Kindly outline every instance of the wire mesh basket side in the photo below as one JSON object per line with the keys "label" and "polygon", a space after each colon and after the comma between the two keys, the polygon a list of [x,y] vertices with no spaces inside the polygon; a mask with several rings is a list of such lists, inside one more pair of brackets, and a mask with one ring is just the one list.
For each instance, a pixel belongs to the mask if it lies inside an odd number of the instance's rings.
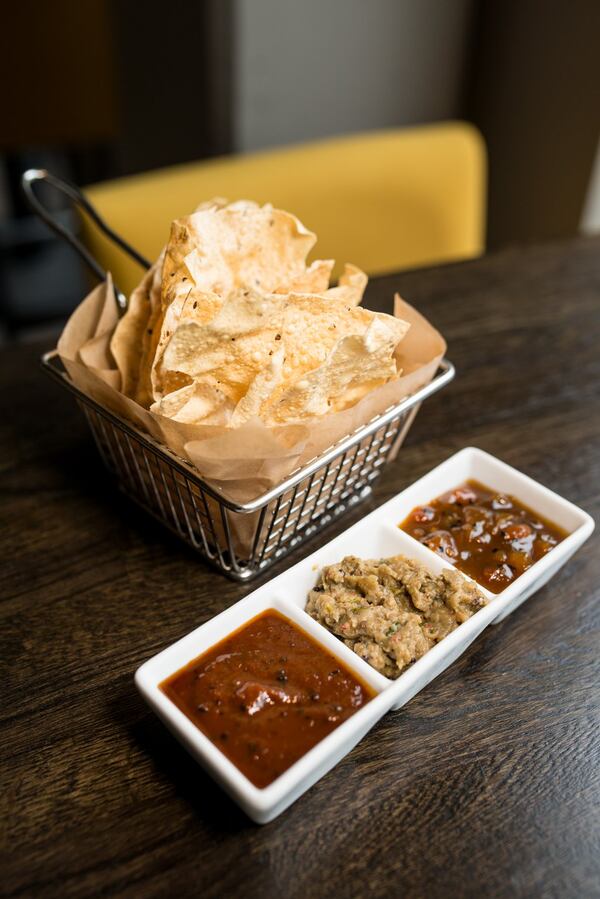
{"label": "wire mesh basket side", "polygon": [[260,533],[256,533],[256,549],[253,562],[259,567],[267,560],[279,558],[303,540],[311,536],[348,508],[364,499],[371,491],[372,485],[381,473],[385,464],[403,437],[415,414],[416,408],[400,415],[346,451],[342,452],[327,464],[283,494],[269,505],[266,518]]}
{"label": "wire mesh basket side", "polygon": [[246,514],[229,509],[205,492],[200,485],[173,466],[167,456],[138,440],[96,408],[79,400],[105,465],[118,480],[123,491],[191,546],[206,560],[236,579],[246,580],[284,556],[303,540],[311,537],[351,506],[368,496],[372,485],[408,429],[417,407],[399,415],[331,460],[259,510]]}
{"label": "wire mesh basket side", "polygon": [[248,580],[278,560],[304,540],[310,538],[347,509],[365,498],[387,462],[393,459],[423,401],[450,381],[454,375],[454,366],[443,359],[433,380],[306,463],[263,495],[245,503],[237,502],[224,496],[187,461],[79,389],[65,373],[56,352],[52,351],[42,358],[42,366],[53,379],[72,394],[86,417],[102,459],[119,484],[121,490],[198,552],[200,556],[220,571],[239,581]]}
{"label": "wire mesh basket side", "polygon": [[167,457],[157,449],[140,441],[112,421],[96,408],[79,401],[106,467],[116,478],[124,492],[212,563],[225,570],[230,570],[229,550],[226,544],[226,527],[219,528],[214,517],[218,504],[193,481],[175,468]]}

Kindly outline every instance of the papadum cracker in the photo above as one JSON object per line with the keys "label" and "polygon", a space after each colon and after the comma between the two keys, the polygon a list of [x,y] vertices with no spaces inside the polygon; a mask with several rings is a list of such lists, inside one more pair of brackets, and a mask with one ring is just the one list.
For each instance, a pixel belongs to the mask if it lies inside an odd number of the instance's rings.
{"label": "papadum cracker", "polygon": [[[347,264],[337,286],[329,287],[333,260],[305,261],[316,240],[293,215],[254,203],[217,200],[204,204],[195,213],[174,223],[167,247],[133,293],[126,314],[119,320],[110,278],[83,301],[66,325],[58,349],[70,377],[80,389],[196,467],[208,482],[234,500],[245,503],[274,486],[294,470],[431,380],[446,348],[442,337],[411,307],[397,298],[394,315],[373,312],[359,305],[368,279],[357,267]],[[242,517],[235,524],[235,538],[242,547],[251,539],[252,523]]]}

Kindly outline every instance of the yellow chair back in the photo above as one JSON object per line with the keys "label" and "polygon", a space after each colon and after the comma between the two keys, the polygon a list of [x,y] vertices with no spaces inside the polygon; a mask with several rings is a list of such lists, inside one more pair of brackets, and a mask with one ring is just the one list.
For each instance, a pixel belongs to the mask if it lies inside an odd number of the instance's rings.
{"label": "yellow chair back", "polygon": [[[168,237],[171,220],[189,214],[201,202],[216,196],[268,202],[295,213],[319,238],[312,257],[337,259],[337,272],[345,261],[353,262],[371,274],[475,256],[483,251],[486,189],[486,154],[479,131],[467,124],[458,122],[360,134],[258,153],[187,164],[103,183],[86,189],[87,195],[112,227],[149,259],[154,261]],[[127,293],[139,282],[141,270],[86,222],[84,226],[84,240],[103,266],[113,272],[116,282]]]}

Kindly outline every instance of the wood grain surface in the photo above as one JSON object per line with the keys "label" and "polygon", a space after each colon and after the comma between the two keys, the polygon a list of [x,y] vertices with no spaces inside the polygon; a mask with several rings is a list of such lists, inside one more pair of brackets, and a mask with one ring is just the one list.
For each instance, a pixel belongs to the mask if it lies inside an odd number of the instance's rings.
{"label": "wood grain surface", "polygon": [[[187,548],[120,496],[102,470],[84,422],[72,400],[39,371],[35,362],[44,346],[4,349],[0,355],[2,734],[2,894],[6,896],[243,897],[550,897],[579,899],[600,895],[599,539],[595,534],[553,581],[499,626],[490,627],[456,663],[403,709],[387,715],[349,756],[276,821],[262,828],[251,823],[189,757],[141,701],[133,686],[133,672],[141,662],[253,589],[231,583],[204,566]],[[600,518],[600,241],[589,239],[508,251],[477,261],[374,279],[365,304],[389,311],[395,289],[420,308],[445,335],[458,373],[454,383],[425,403],[398,458],[379,481],[373,499],[282,563],[288,566],[465,445],[476,445],[499,456]]]}

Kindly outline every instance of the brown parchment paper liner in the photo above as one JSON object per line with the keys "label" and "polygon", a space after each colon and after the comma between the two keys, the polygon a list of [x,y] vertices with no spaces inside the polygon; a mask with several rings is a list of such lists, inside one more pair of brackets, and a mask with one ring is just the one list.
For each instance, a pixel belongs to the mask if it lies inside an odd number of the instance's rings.
{"label": "brown parchment paper liner", "polygon": [[[111,278],[91,292],[76,309],[67,323],[58,343],[58,353],[73,383],[87,395],[147,433],[195,466],[203,478],[226,497],[241,503],[251,501],[278,484],[295,470],[388,408],[425,385],[433,378],[446,348],[443,338],[415,309],[396,295],[393,314],[410,323],[411,328],[399,345],[396,357],[403,376],[373,391],[353,407],[306,423],[267,427],[259,421],[249,422],[235,429],[214,425],[193,425],[181,423],[151,412],[120,393],[121,377],[110,351],[110,340],[118,319]],[[230,514],[230,524],[238,552],[244,553],[251,548],[257,516]]]}

